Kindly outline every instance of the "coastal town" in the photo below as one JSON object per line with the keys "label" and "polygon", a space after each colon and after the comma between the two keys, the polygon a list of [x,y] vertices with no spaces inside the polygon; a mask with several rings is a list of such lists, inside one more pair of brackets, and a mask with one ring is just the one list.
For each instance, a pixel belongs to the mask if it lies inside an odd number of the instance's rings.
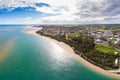
{"label": "coastal town", "polygon": [[[94,38],[94,43],[96,44],[111,45],[111,44],[115,46],[116,46],[116,48],[120,49],[120,28],[113,28],[115,27],[109,28],[107,26],[107,28],[104,26],[99,27],[85,26],[87,27],[83,26],[79,26],[75,27],[76,26],[72,27],[71,25],[66,26],[68,25],[53,25],[51,26],[49,25],[45,27],[42,26],[44,25],[40,26],[44,28],[42,30],[43,34],[48,34],[52,36],[59,35],[63,36],[67,38],[69,33],[71,34],[75,34],[79,33],[77,34],[81,33],[86,36],[90,36]],[[69,37],[71,36],[70,34]]]}
{"label": "coastal town", "polygon": [[[42,27],[42,30],[38,30],[37,33],[39,34],[53,38],[59,41],[64,42],[69,45],[74,49],[75,53],[79,55],[85,59],[93,64],[94,64],[104,69],[109,70],[110,70],[110,72],[114,72],[119,74],[120,72],[120,27],[119,29],[118,25],[115,27],[103,25],[40,25],[35,27]],[[111,71],[112,69],[114,71]]]}
{"label": "coastal town", "polygon": [[120,0],[0,0],[0,80],[120,80]]}

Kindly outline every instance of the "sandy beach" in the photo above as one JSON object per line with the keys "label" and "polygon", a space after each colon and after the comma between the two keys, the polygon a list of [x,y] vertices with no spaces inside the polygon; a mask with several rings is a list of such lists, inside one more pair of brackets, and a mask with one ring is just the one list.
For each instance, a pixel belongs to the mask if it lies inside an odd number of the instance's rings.
{"label": "sandy beach", "polygon": [[27,30],[22,31],[24,32],[31,35],[41,38],[46,40],[51,41],[58,45],[69,53],[73,56],[81,62],[79,63],[81,63],[86,66],[88,67],[86,68],[89,68],[102,75],[109,76],[115,78],[117,78],[119,80],[120,78],[120,74],[116,74],[108,72],[108,71],[94,65],[90,63],[78,55],[76,55],[73,49],[68,45],[62,42],[60,42],[56,40],[49,37],[43,36],[36,33],[36,31],[40,30],[41,29],[43,28],[37,28],[29,27],[25,27],[29,29]]}

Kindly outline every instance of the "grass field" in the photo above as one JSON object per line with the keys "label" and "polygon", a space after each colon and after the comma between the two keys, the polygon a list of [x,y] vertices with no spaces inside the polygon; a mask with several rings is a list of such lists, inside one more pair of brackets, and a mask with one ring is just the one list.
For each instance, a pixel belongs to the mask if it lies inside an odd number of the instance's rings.
{"label": "grass field", "polygon": [[120,51],[114,48],[114,47],[102,45],[96,45],[96,49],[106,53],[111,53],[118,52],[120,55]]}
{"label": "grass field", "polygon": [[73,36],[78,37],[80,37],[80,34],[79,33],[75,33],[74,35],[73,33]]}
{"label": "grass field", "polygon": [[110,32],[110,30],[106,30],[102,29],[98,31],[105,32]]}

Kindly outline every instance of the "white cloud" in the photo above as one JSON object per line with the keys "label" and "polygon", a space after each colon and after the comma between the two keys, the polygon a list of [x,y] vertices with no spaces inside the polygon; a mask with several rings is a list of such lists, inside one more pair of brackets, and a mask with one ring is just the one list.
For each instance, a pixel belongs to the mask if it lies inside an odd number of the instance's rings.
{"label": "white cloud", "polygon": [[[37,12],[42,12],[48,14],[53,14],[53,16],[50,16],[39,18],[34,19],[34,22],[37,23],[43,23],[47,22],[54,23],[62,23],[69,22],[67,23],[82,22],[99,22],[97,23],[104,22],[109,22],[110,20],[106,20],[111,18],[111,20],[111,22],[113,18],[114,20],[114,22],[118,22],[118,21],[120,17],[120,4],[119,6],[120,1],[118,0],[113,0],[115,1],[109,0],[0,0],[0,9],[4,8],[8,8],[8,10],[13,10],[18,7],[34,7]],[[31,18],[29,17],[25,18],[16,20],[19,21],[24,21],[24,23],[26,23],[33,22]],[[50,7],[44,6],[40,7],[36,6],[36,3],[45,3],[50,5]],[[115,19],[116,18],[118,19]]]}
{"label": "white cloud", "polygon": [[40,12],[38,11],[49,14],[53,14],[56,13],[54,9],[50,7],[42,6],[44,7],[35,7],[36,9],[36,11]]}
{"label": "white cloud", "polygon": [[[6,1],[1,1],[0,8],[4,8],[5,7],[9,9],[9,10],[13,10],[14,8],[21,7],[26,7],[30,6],[35,8],[36,10],[37,11],[38,11],[49,14],[55,14],[57,15],[50,16],[43,18],[40,19],[46,21],[51,22],[57,22],[55,21],[60,22],[73,20],[74,17],[73,14],[76,13],[77,9],[76,11],[76,3],[80,0],[61,0],[63,1],[59,0],[10,0],[12,1],[8,0],[4,0]],[[47,6],[39,7],[38,7],[34,4],[37,3],[45,3],[50,5],[52,7],[45,7]],[[1,7],[2,6],[4,7]]]}
{"label": "white cloud", "polygon": [[[74,23],[77,17],[76,15],[73,15],[78,12],[78,8],[77,10],[76,5],[80,0],[62,0],[64,1],[58,0],[41,0],[41,2],[46,3],[46,2],[50,5],[52,6],[50,7],[49,7],[42,9],[44,8],[40,9],[39,10],[39,11],[49,13],[49,12],[54,14],[58,14],[59,15],[55,15],[41,18],[43,21],[47,21],[51,23],[52,22],[53,23],[58,22],[56,23],[70,22],[74,21]],[[57,11],[54,10],[57,9]]]}
{"label": "white cloud", "polygon": [[26,18],[15,19],[15,20],[19,21],[23,21],[30,20],[33,18],[31,17],[24,17]]}
{"label": "white cloud", "polygon": [[17,19],[13,20],[7,20],[3,21],[5,20],[0,20],[0,24],[42,24],[44,22],[42,20],[38,19],[30,19],[24,20],[20,19],[16,20]]}

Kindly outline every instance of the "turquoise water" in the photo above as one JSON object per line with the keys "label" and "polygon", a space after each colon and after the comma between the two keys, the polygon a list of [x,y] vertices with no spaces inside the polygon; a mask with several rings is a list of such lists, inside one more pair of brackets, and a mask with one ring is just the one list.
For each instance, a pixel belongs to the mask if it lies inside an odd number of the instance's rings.
{"label": "turquoise water", "polygon": [[[118,80],[113,78],[101,75],[89,69],[69,54],[61,48],[55,44],[46,40],[42,39],[26,34],[20,31],[24,29],[24,26],[7,26],[1,25],[0,28],[0,55],[3,55],[0,60],[0,80]],[[8,48],[10,49],[7,49]]]}

